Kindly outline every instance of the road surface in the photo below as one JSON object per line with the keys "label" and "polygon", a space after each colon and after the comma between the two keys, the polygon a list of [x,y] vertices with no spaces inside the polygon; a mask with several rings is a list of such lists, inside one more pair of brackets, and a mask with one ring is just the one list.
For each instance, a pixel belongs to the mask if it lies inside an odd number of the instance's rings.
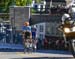
{"label": "road surface", "polygon": [[25,54],[22,52],[0,52],[0,59],[74,59],[71,53],[67,52],[62,52],[64,51],[60,52],[62,51],[53,51],[53,49],[51,53],[51,51],[47,52],[49,51],[41,51],[29,53],[25,53]]}

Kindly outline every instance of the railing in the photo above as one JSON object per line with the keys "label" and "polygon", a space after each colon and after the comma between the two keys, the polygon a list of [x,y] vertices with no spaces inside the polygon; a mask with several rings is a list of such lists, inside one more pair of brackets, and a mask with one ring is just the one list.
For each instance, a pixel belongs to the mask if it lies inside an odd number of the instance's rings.
{"label": "railing", "polygon": [[9,49],[23,49],[23,45],[19,44],[12,44],[4,43],[0,43],[0,49],[4,49],[8,48]]}
{"label": "railing", "polygon": [[[68,12],[68,8],[67,10],[66,8],[61,6],[62,7],[57,6],[55,7],[53,7],[49,8],[51,7],[47,8],[43,8],[41,9],[42,8],[31,8],[31,13],[34,14],[51,14],[49,13],[54,14],[58,14]],[[43,11],[42,12],[43,9],[45,10]],[[39,9],[40,9],[40,11],[38,10]]]}

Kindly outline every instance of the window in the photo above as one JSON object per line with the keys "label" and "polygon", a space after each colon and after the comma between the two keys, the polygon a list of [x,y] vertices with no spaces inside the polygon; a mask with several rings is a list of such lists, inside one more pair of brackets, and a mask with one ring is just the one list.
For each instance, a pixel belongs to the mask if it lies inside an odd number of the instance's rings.
{"label": "window", "polygon": [[45,26],[41,25],[40,26],[40,32],[43,32],[44,28],[43,27]]}
{"label": "window", "polygon": [[39,37],[42,41],[43,38],[43,34],[40,34]]}
{"label": "window", "polygon": [[48,25],[46,32],[48,34],[52,33],[51,32],[51,29]]}

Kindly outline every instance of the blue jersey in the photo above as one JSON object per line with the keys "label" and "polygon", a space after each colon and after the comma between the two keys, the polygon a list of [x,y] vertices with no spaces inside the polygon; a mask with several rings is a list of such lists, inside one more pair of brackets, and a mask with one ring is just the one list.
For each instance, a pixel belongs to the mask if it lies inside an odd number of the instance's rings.
{"label": "blue jersey", "polygon": [[25,31],[31,32],[31,27],[29,26],[23,26],[22,30]]}

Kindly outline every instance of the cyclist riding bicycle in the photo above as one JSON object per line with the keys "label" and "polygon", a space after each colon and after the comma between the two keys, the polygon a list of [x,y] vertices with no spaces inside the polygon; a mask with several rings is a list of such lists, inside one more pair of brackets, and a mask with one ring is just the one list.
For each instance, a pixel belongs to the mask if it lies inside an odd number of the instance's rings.
{"label": "cyclist riding bicycle", "polygon": [[28,42],[31,38],[32,40],[31,30],[31,26],[29,26],[29,22],[25,22],[22,29],[23,31],[23,40],[24,48],[24,52],[28,51],[29,45],[28,43],[30,42]]}

